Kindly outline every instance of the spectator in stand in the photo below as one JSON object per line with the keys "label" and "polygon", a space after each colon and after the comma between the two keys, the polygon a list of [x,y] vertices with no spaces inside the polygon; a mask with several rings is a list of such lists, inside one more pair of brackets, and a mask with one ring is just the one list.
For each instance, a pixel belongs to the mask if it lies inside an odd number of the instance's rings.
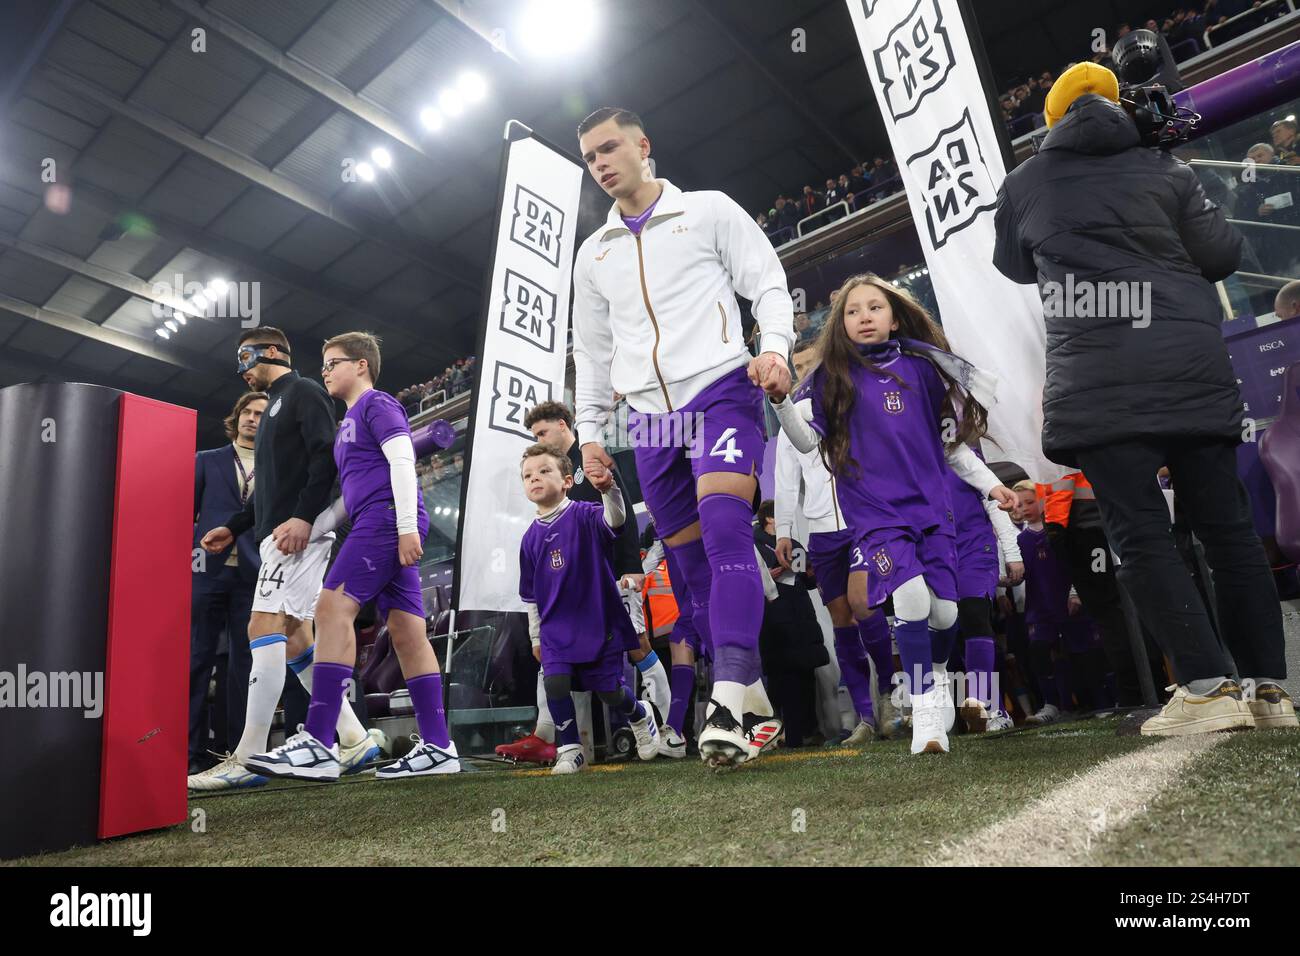
{"label": "spectator in stand", "polygon": [[891,179],[897,176],[897,172],[892,159],[888,159],[881,157],[874,158],[874,168],[872,172],[872,180],[873,186],[883,186]]}
{"label": "spectator in stand", "polygon": [[1116,30],[1116,38],[1117,40],[1132,32],[1131,26],[1126,22],[1119,24]]}
{"label": "spectator in stand", "polygon": [[847,174],[841,174],[838,181],[837,186],[839,194],[844,200],[848,202],[850,209],[855,209],[855,202],[854,193],[851,187]]}
{"label": "spectator in stand", "polygon": [[823,196],[815,191],[810,185],[803,186],[803,193],[800,204],[801,218],[805,218],[823,209],[825,205]]}
{"label": "spectator in stand", "polygon": [[1284,119],[1276,122],[1270,127],[1270,133],[1276,154],[1276,162],[1288,165],[1300,165],[1300,146],[1297,142],[1297,124],[1295,120]]}
{"label": "spectator in stand", "polygon": [[[1271,173],[1268,167],[1277,165],[1276,153],[1269,144],[1257,143],[1247,152],[1247,161],[1257,164],[1250,171],[1253,175],[1248,179],[1244,170],[1237,189],[1236,214],[1240,219],[1286,226],[1300,226],[1300,182],[1292,182],[1300,177],[1283,171]],[[1252,245],[1264,270],[1275,275],[1285,275],[1295,257],[1292,244],[1276,239],[1276,231],[1255,229],[1255,233],[1266,232],[1265,236],[1251,235]]]}
{"label": "spectator in stand", "polygon": [[827,179],[823,202],[825,209],[832,210],[820,221],[822,224],[845,217],[843,209],[831,209],[838,203],[847,201],[847,195],[839,189],[837,182],[833,179]]}
{"label": "spectator in stand", "polygon": [[790,230],[790,237],[794,234],[797,224],[802,217],[797,203],[788,200],[783,195],[778,197],[777,204],[779,227]]}
{"label": "spectator in stand", "polygon": [[760,211],[755,218],[757,225],[763,230],[765,234],[769,234],[769,226],[766,214]]}
{"label": "spectator in stand", "polygon": [[818,331],[812,325],[810,318],[806,312],[798,312],[794,318],[794,329],[797,337],[796,344],[816,337]]}
{"label": "spectator in stand", "polygon": [[864,171],[863,166],[860,164],[853,167],[849,176],[849,188],[852,194],[856,195],[869,189],[869,180],[867,175]]}

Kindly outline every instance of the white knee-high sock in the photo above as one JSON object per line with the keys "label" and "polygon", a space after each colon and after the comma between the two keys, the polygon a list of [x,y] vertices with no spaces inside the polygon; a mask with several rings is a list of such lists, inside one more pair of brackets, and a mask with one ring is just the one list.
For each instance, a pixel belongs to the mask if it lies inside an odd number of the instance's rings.
{"label": "white knee-high sock", "polygon": [[[671,687],[667,672],[662,662],[656,655],[654,662],[642,671],[643,683],[649,678],[649,684],[653,691],[651,702],[665,720],[671,705]],[[638,670],[642,665],[638,664]]]}
{"label": "white knee-high sock", "polygon": [[258,637],[250,645],[252,656],[244,731],[235,751],[235,757],[241,761],[267,750],[270,730],[276,708],[284,687],[286,660],[286,637],[280,633]]}
{"label": "white knee-high sock", "polygon": [[556,728],[548,706],[543,682],[544,678],[543,672],[539,669],[537,680],[537,687],[536,692],[538,715],[535,733],[538,737],[549,743],[554,744],[556,740]]}
{"label": "white knee-high sock", "polygon": [[[339,712],[336,728],[340,749],[354,747],[367,737],[367,733],[349,702],[346,698]],[[289,668],[295,673],[299,681],[310,696],[312,692],[312,672],[314,665],[314,644],[288,664]]]}

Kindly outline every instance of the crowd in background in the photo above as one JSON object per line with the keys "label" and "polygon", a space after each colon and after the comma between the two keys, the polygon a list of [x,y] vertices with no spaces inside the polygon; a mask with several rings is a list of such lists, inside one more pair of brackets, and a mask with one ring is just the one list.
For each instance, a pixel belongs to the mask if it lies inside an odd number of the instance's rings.
{"label": "crowd in background", "polygon": [[443,392],[446,399],[471,388],[475,357],[460,358],[452,365],[448,366],[443,373],[424,383],[414,384],[398,392],[395,396],[409,414],[417,414],[424,398]]}
{"label": "crowd in background", "polygon": [[826,212],[814,225],[824,225],[848,214],[838,204],[845,203],[850,213],[902,189],[901,180],[892,157],[876,156],[872,162],[861,162],[836,177],[828,177],[820,190],[807,183],[793,198],[784,193],[777,196],[772,207],[756,216],[756,221],[776,246],[797,238],[797,224],[807,217]]}

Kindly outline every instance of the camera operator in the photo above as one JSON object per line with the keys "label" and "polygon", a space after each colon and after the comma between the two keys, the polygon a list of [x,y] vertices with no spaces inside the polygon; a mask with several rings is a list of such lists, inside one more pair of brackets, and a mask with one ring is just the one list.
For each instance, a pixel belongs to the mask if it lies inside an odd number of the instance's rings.
{"label": "camera operator", "polygon": [[[1187,165],[1154,145],[1168,143],[1170,125],[1150,110],[1150,91],[1131,90],[1122,105],[1116,76],[1104,67],[1084,62],[1063,73],[1048,95],[1045,116],[1049,130],[1038,153],[1007,176],[997,197],[995,266],[1016,283],[1037,282],[1044,306],[1047,348],[1043,446],[1051,460],[1081,468],[1094,488],[1109,540],[1121,560],[1119,573],[1146,624],[1169,659],[1178,688],[1167,705],[1141,727],[1144,734],[1179,735],[1246,727],[1297,727],[1293,705],[1278,681],[1285,677],[1281,609],[1264,551],[1253,527],[1247,494],[1236,472],[1235,446],[1243,439],[1243,405],[1221,333],[1222,309],[1212,284],[1236,270],[1243,244]],[[1222,634],[1243,679],[1251,678],[1256,692],[1245,700],[1199,594],[1178,553],[1156,472],[1166,464],[1183,510],[1212,567]]]}

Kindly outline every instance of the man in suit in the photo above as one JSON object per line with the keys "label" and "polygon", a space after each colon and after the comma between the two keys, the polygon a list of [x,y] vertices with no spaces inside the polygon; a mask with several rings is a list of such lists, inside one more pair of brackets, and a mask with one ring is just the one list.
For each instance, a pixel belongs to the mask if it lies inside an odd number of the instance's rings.
{"label": "man in suit", "polygon": [[[228,749],[243,731],[252,653],[245,638],[261,561],[252,530],[247,531],[227,550],[214,556],[202,550],[198,543],[209,530],[223,524],[229,515],[240,510],[253,492],[255,435],[269,399],[264,392],[251,391],[242,394],[224,423],[231,444],[196,453],[195,492],[195,561],[193,566],[189,746],[190,773],[197,773],[206,767],[207,733],[204,705],[223,630],[228,635],[229,657],[225,683],[226,700],[224,728],[215,728],[218,745],[224,737]],[[213,707],[214,723],[222,707]]]}

